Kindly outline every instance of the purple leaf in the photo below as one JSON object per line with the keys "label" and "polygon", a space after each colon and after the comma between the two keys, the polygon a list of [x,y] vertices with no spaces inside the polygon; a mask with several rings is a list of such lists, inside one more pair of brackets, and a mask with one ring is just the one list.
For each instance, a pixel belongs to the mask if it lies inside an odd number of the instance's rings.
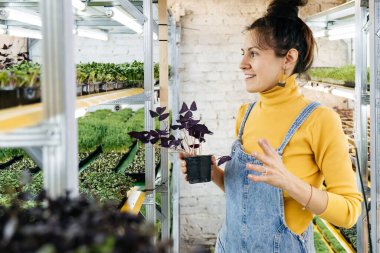
{"label": "purple leaf", "polygon": [[12,44],[9,44],[8,47],[5,43],[2,48],[4,50],[6,50],[12,47]]}
{"label": "purple leaf", "polygon": [[169,148],[170,147],[169,142],[169,138],[167,137],[162,137],[160,138],[161,142],[161,146],[165,148]]}
{"label": "purple leaf", "polygon": [[144,136],[149,132],[145,131],[140,132],[132,131],[128,133],[129,136],[133,138],[139,139],[140,140],[147,137]]}
{"label": "purple leaf", "polygon": [[160,116],[166,109],[166,107],[157,107],[156,110],[156,111]]}
{"label": "purple leaf", "polygon": [[179,114],[181,114],[189,110],[187,104],[184,102],[183,102],[181,110],[180,109]]}
{"label": "purple leaf", "polygon": [[155,131],[161,135],[167,135],[170,133],[168,131],[164,130],[157,130]]}
{"label": "purple leaf", "polygon": [[192,144],[194,145],[189,145],[190,148],[198,148],[201,146],[198,144]]}
{"label": "purple leaf", "polygon": [[156,137],[158,138],[154,138],[150,140],[150,143],[153,144],[157,143],[160,139],[161,138]]}
{"label": "purple leaf", "polygon": [[166,113],[159,116],[159,121],[162,121],[169,117],[169,113]]}
{"label": "purple leaf", "polygon": [[159,114],[154,111],[150,110],[149,111],[152,118],[159,116]]}
{"label": "purple leaf", "polygon": [[193,101],[190,107],[191,112],[192,111],[196,111],[197,109],[197,107],[195,101]]}
{"label": "purple leaf", "polygon": [[157,132],[158,131],[152,130],[148,133],[150,133],[150,135],[156,138],[157,138],[161,135]]}
{"label": "purple leaf", "polygon": [[219,160],[217,165],[219,166],[226,162],[231,160],[232,158],[229,156],[223,156],[218,159]]}
{"label": "purple leaf", "polygon": [[188,111],[184,116],[185,119],[190,119],[193,115],[194,114],[190,111]]}

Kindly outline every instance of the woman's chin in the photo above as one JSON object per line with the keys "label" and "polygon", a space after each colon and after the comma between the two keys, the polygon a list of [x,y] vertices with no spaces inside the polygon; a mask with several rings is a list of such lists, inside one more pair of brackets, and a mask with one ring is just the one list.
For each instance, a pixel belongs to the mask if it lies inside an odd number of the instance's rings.
{"label": "woman's chin", "polygon": [[258,88],[255,84],[249,83],[246,82],[246,91],[250,93],[253,93],[258,92],[259,89]]}

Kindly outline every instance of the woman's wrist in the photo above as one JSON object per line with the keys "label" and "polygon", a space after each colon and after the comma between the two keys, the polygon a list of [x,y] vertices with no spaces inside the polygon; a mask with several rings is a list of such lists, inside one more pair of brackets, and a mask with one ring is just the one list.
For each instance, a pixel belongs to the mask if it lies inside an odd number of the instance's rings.
{"label": "woman's wrist", "polygon": [[211,171],[211,180],[219,187],[224,191],[224,171],[219,167],[215,165],[213,165]]}

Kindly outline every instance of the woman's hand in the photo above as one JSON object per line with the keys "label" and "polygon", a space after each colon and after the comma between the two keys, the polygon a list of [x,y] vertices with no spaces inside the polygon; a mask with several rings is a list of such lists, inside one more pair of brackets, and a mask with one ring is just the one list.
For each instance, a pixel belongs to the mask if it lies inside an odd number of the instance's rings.
{"label": "woman's hand", "polygon": [[254,182],[264,182],[273,186],[278,187],[284,189],[288,186],[294,176],[288,171],[283,163],[281,158],[274,148],[272,147],[266,139],[260,139],[258,142],[259,145],[264,152],[263,154],[258,152],[252,152],[252,156],[253,156],[257,159],[263,163],[263,166],[247,163],[247,169],[261,173],[261,175],[257,175],[249,174],[247,178]]}
{"label": "woman's hand", "polygon": [[[192,156],[188,153],[184,153],[182,152],[180,153],[179,154],[179,158],[181,161],[181,169],[183,174],[184,174],[186,182],[187,180],[188,182],[187,169],[186,161],[183,159]],[[213,182],[213,175],[215,170],[214,169],[216,166],[216,161],[215,156],[212,156],[211,161],[211,179]]]}

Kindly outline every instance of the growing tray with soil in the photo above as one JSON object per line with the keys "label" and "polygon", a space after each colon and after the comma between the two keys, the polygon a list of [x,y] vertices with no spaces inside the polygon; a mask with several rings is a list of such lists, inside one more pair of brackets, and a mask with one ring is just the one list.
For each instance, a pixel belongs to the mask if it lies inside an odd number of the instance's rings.
{"label": "growing tray with soil", "polygon": [[79,176],[80,186],[80,191],[88,196],[99,199],[101,201],[112,200],[119,201],[125,197],[128,190],[133,186],[134,180],[131,178],[123,174],[114,172],[114,168],[123,155],[115,152],[113,153],[103,153],[99,155],[97,159],[92,162],[86,169],[81,172]]}
{"label": "growing tray with soil", "polygon": [[[125,172],[127,176],[128,175],[131,175],[135,174],[144,176],[145,174],[145,145],[143,144],[138,144],[138,148],[133,160],[128,166]],[[160,149],[158,148],[154,148],[155,154],[155,164],[156,174],[157,172],[157,166],[159,166],[160,162]]]}

